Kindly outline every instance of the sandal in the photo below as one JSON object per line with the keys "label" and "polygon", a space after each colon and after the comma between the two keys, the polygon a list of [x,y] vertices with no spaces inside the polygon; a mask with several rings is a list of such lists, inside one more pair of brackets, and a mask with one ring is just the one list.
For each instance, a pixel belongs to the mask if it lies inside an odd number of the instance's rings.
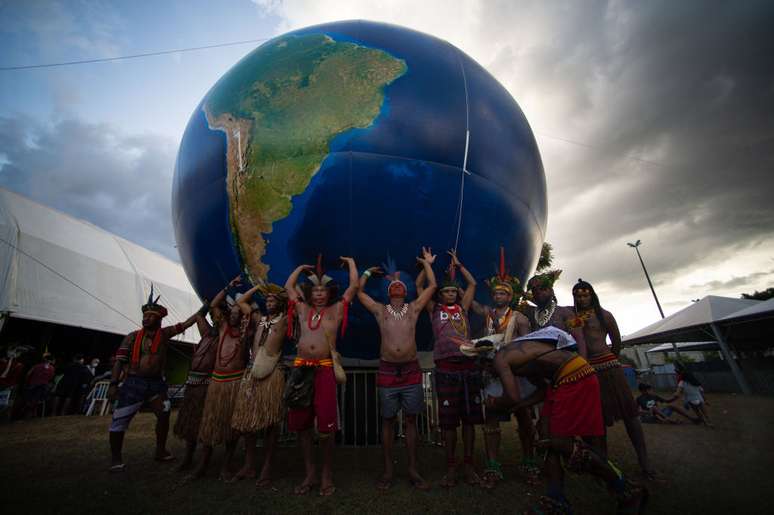
{"label": "sandal", "polygon": [[427,481],[410,478],[408,483],[417,490],[424,491],[428,491],[431,489],[431,485]]}
{"label": "sandal", "polygon": [[113,465],[109,468],[109,472],[112,473],[116,473],[125,471],[126,465],[127,464],[121,463],[119,464]]}
{"label": "sandal", "polygon": [[299,496],[308,494],[311,490],[313,488],[317,486],[317,484],[307,483],[302,483],[294,488],[294,495],[299,495]]}
{"label": "sandal", "polygon": [[376,484],[376,488],[381,491],[385,491],[390,489],[392,485],[392,479],[390,478],[386,478],[382,477],[384,478],[379,479]]}
{"label": "sandal", "polygon": [[319,491],[319,496],[324,497],[332,496],[335,492],[337,488],[333,485],[329,485],[325,487],[322,487]]}

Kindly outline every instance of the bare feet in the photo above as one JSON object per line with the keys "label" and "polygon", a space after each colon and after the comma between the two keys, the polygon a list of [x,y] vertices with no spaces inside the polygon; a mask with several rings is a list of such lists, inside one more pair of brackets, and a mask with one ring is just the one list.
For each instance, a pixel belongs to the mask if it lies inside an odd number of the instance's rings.
{"label": "bare feet", "polygon": [[476,472],[473,465],[467,464],[469,465],[465,465],[465,481],[468,485],[475,486],[481,486],[482,483],[480,478]]}
{"label": "bare feet", "polygon": [[256,476],[256,472],[254,468],[249,467],[245,465],[231,478],[231,482],[239,481],[247,478],[254,479]]}
{"label": "bare feet", "polygon": [[336,487],[331,483],[329,484],[321,487],[319,491],[319,496],[323,497],[327,497],[332,495],[336,492]]}
{"label": "bare feet", "polygon": [[424,480],[418,472],[410,470],[408,473],[409,477],[409,481],[412,486],[418,490],[423,491],[430,490],[431,486],[428,482]]}
{"label": "bare feet", "polygon": [[165,450],[157,451],[155,455],[154,460],[160,462],[167,462],[174,461],[175,457],[168,451],[164,449]]}
{"label": "bare feet", "polygon": [[376,488],[381,491],[385,491],[391,488],[392,484],[392,477],[385,475],[378,480],[376,484]]}
{"label": "bare feet", "polygon": [[301,484],[295,487],[294,492],[295,495],[304,495],[308,494],[310,490],[319,484],[315,477],[307,477]]}
{"label": "bare feet", "polygon": [[256,488],[262,489],[271,488],[272,486],[272,480],[268,477],[262,477],[257,480],[255,484]]}
{"label": "bare feet", "polygon": [[449,467],[446,474],[445,474],[440,483],[440,486],[444,488],[451,488],[456,486],[457,484],[456,471],[456,467]]}

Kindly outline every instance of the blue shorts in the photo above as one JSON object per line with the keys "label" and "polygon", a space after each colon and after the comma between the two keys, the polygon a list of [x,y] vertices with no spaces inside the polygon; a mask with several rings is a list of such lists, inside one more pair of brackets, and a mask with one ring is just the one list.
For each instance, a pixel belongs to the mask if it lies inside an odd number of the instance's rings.
{"label": "blue shorts", "polygon": [[393,418],[397,416],[398,412],[402,409],[405,415],[418,415],[424,410],[424,391],[421,383],[403,386],[385,387],[379,387],[379,395],[381,407],[381,414],[383,418]]}
{"label": "blue shorts", "polygon": [[[160,397],[166,399],[167,385],[164,379],[160,378],[147,378],[136,376],[129,376],[124,383],[120,387],[117,406],[114,412],[110,428],[110,432],[123,432],[127,430],[130,422],[135,415],[142,407],[145,402],[154,400]],[[169,410],[168,402],[165,406],[165,411]]]}

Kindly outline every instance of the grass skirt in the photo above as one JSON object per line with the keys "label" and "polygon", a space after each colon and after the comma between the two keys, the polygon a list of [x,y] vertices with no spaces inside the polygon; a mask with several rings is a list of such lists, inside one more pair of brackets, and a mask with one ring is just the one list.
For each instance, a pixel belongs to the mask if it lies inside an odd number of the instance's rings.
{"label": "grass skirt", "polygon": [[638,408],[634,399],[629,385],[625,377],[623,369],[620,365],[596,371],[600,387],[600,395],[602,403],[602,409],[605,425],[612,426],[616,420],[622,420],[638,416]]}
{"label": "grass skirt", "polygon": [[175,436],[183,440],[190,441],[196,441],[198,437],[206,398],[208,389],[208,384],[202,385],[186,385],[184,397],[182,405],[178,412],[176,421],[173,431]]}
{"label": "grass skirt", "polygon": [[247,369],[240,383],[239,392],[232,420],[232,428],[237,431],[245,433],[255,432],[280,422],[284,416],[283,397],[285,385],[285,378],[283,370],[279,367],[275,367],[274,371],[264,379],[256,379],[250,372],[250,368]]}
{"label": "grass skirt", "polygon": [[203,444],[213,446],[232,440],[236,436],[231,429],[231,421],[241,380],[235,380],[227,382],[212,381],[209,385],[199,434],[199,439]]}

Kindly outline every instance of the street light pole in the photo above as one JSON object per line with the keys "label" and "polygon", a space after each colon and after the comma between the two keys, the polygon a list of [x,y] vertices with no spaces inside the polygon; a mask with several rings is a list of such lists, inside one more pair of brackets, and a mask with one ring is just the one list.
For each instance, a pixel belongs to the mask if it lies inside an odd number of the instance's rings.
{"label": "street light pole", "polygon": [[627,245],[635,249],[645,275],[647,281],[659,311],[662,318],[666,318],[658,299],[652,283],[645,265],[638,248],[642,241],[638,239],[635,243],[627,243]]}

